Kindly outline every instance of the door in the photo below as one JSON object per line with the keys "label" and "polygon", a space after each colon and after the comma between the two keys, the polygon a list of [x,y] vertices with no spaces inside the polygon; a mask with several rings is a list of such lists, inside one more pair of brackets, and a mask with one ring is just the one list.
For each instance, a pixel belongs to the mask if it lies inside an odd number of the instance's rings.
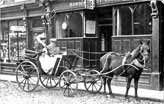
{"label": "door", "polygon": [[111,51],[112,47],[111,43],[112,29],[112,8],[110,7],[102,7],[104,8],[100,8],[96,11],[98,11],[97,14],[98,31],[98,35],[100,39],[101,47],[101,51],[106,52]]}

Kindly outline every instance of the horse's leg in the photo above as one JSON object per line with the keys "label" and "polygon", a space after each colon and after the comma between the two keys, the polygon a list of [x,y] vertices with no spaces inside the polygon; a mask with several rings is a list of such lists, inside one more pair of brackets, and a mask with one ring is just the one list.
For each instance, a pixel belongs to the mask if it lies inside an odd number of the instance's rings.
{"label": "horse's leg", "polygon": [[109,90],[109,94],[113,97],[114,97],[112,92],[111,85],[112,78],[113,76],[112,77],[107,79],[108,88]]}
{"label": "horse's leg", "polygon": [[134,82],[135,94],[135,98],[138,98],[138,82],[140,77],[138,76],[134,78]]}
{"label": "horse's leg", "polygon": [[127,83],[125,96],[127,98],[128,97],[128,93],[130,86],[132,78],[132,76],[128,76],[127,79]]}
{"label": "horse's leg", "polygon": [[103,82],[104,86],[104,94],[106,94],[106,77],[103,77],[104,84]]}

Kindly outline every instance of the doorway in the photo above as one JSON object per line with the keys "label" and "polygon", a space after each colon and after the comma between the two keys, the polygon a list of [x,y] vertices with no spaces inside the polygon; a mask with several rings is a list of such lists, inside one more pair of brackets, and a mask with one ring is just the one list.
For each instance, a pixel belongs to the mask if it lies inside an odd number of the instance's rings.
{"label": "doorway", "polygon": [[111,43],[112,39],[111,41],[112,31],[112,7],[101,7],[103,8],[98,8],[97,13],[97,21],[98,35],[100,39],[101,45],[101,51],[103,52],[107,52],[112,50],[112,43],[111,45],[112,41]]}

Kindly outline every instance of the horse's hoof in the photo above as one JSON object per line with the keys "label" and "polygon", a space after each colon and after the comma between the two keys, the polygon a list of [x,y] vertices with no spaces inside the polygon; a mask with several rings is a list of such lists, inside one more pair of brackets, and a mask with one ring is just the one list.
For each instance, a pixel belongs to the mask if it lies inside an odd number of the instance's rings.
{"label": "horse's hoof", "polygon": [[126,99],[129,103],[130,100],[128,96],[125,96],[125,101]]}
{"label": "horse's hoof", "polygon": [[105,92],[102,93],[105,95],[107,95],[107,93]]}
{"label": "horse's hoof", "polygon": [[135,100],[140,102],[140,98],[136,97],[135,96]]}
{"label": "horse's hoof", "polygon": [[111,94],[110,97],[111,98],[115,98],[115,95]]}
{"label": "horse's hoof", "polygon": [[109,98],[111,97],[107,94],[105,94],[105,98]]}

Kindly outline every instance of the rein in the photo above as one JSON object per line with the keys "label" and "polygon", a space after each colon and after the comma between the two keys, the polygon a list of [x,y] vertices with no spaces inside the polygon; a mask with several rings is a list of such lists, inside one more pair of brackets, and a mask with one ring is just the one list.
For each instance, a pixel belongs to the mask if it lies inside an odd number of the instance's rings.
{"label": "rein", "polygon": [[94,52],[82,51],[75,49],[67,49],[69,50],[76,56],[81,59],[83,60],[90,61],[99,61],[99,59],[91,59],[85,58],[79,55],[78,53],[82,54],[81,53],[93,54],[97,55],[98,54],[99,55],[107,53],[108,52]]}

